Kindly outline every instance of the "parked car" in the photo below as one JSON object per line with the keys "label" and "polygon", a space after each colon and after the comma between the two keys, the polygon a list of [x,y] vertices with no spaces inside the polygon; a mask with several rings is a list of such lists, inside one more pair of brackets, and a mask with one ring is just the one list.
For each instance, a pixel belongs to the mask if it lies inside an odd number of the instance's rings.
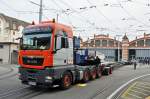
{"label": "parked car", "polygon": [[120,61],[119,63],[125,65],[131,65],[133,63],[131,61],[127,61],[123,60],[124,61]]}

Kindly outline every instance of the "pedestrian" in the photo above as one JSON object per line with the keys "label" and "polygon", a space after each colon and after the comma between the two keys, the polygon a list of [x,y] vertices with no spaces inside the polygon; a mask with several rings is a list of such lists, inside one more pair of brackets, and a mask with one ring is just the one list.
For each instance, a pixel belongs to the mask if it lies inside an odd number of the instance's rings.
{"label": "pedestrian", "polygon": [[136,66],[137,66],[136,60],[133,61],[134,69],[135,70],[136,70]]}
{"label": "pedestrian", "polygon": [[101,64],[101,60],[97,55],[95,61],[95,62],[97,66],[100,64]]}

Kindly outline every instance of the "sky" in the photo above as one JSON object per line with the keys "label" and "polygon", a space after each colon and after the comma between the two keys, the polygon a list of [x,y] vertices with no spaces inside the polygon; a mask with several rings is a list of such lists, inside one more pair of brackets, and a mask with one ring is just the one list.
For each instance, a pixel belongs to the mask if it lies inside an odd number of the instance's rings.
{"label": "sky", "polygon": [[[145,31],[145,33],[150,33],[150,0],[43,0],[43,13],[42,20],[52,20],[53,18],[57,19],[57,14],[58,16],[58,22],[61,23],[71,26],[74,32],[74,35],[81,36],[85,41],[89,38],[93,38],[94,33],[95,34],[108,34],[112,37],[116,37],[116,35],[122,35],[122,36],[126,33],[128,36],[130,40],[135,39],[136,36],[141,37]],[[39,16],[38,14],[39,10],[39,6],[32,3],[33,2],[39,5],[40,1],[41,0],[0,0],[0,13],[4,13],[6,15],[17,18],[18,19],[26,21],[31,23],[34,20],[37,24],[38,22]],[[121,36],[120,39],[121,41]]]}

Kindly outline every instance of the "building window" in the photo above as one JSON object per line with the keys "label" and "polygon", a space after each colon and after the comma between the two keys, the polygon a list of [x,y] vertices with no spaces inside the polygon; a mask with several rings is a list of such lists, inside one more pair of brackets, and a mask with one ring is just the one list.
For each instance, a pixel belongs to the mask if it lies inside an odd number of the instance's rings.
{"label": "building window", "polygon": [[107,46],[107,40],[102,40],[102,46]]}
{"label": "building window", "polygon": [[0,45],[0,49],[4,48],[3,47],[3,45]]}
{"label": "building window", "polygon": [[15,31],[13,31],[13,35],[15,35]]}
{"label": "building window", "polygon": [[98,47],[100,46],[100,40],[96,40],[95,42],[95,46]]}
{"label": "building window", "polygon": [[146,43],[146,46],[150,46],[150,39],[147,39],[145,43]]}
{"label": "building window", "polygon": [[109,46],[112,46],[110,47],[114,46],[114,41],[110,40],[109,41]]}
{"label": "building window", "polygon": [[141,40],[137,41],[137,46],[140,46],[138,47],[143,46],[144,46],[144,40]]}
{"label": "building window", "polygon": [[13,22],[13,30],[16,30],[17,29],[16,22]]}

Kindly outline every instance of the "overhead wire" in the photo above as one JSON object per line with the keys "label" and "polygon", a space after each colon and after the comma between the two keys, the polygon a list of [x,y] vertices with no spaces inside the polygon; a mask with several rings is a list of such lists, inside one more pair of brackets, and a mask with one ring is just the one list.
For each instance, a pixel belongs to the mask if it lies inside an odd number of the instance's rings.
{"label": "overhead wire", "polygon": [[[74,28],[74,30],[76,29],[74,27],[76,27],[72,23],[70,19],[70,14],[73,16],[73,14],[72,13],[74,13],[74,11],[77,12],[76,10],[73,9],[72,6],[71,9],[69,8],[64,10],[63,12],[66,14],[69,19],[68,20],[69,23],[70,23],[70,25]],[[83,22],[84,21],[85,23],[88,23],[93,26],[93,24],[87,19],[86,18],[83,19],[83,18],[82,18],[78,16],[78,19],[77,16],[74,16],[74,19],[76,17],[78,20],[82,21]],[[73,11],[69,13],[67,12],[67,13],[65,13],[65,10],[67,10],[67,11]],[[58,3],[55,2],[54,1],[55,5],[57,5],[58,6]],[[60,9],[65,9],[59,6]],[[67,3],[67,6],[71,7]],[[81,32],[81,31],[83,32],[83,31],[85,31],[85,30],[82,30],[80,31]],[[63,4],[65,4],[66,5],[66,3],[63,2]],[[78,13],[80,13],[78,12]],[[84,33],[83,34],[84,34]]]}
{"label": "overhead wire", "polygon": [[0,2],[1,2],[11,10],[15,12],[16,12],[16,9],[15,9],[5,2],[6,1],[0,0]]}
{"label": "overhead wire", "polygon": [[123,5],[121,4],[119,0],[116,0],[120,6],[123,11],[129,16],[133,18],[138,22],[144,25],[149,27],[150,26],[146,24],[141,21],[135,17],[125,9]]}
{"label": "overhead wire", "polygon": [[[85,20],[86,18],[86,21],[90,24],[92,25],[90,26],[94,26],[96,28],[99,26],[95,26],[95,23],[90,21],[90,20],[80,14],[80,12],[75,9],[63,0],[58,1],[62,3],[66,6],[67,6],[73,11],[79,15],[77,16],[79,16]],[[94,23],[94,24],[93,25],[93,23]]]}
{"label": "overhead wire", "polygon": [[[107,22],[111,24],[111,26],[114,26],[118,29],[120,29],[116,24],[112,23],[112,22],[108,17],[104,15],[102,11],[96,7],[95,10],[96,8],[97,12],[105,18]],[[94,4],[88,0],[87,1],[88,3],[92,5]]]}

